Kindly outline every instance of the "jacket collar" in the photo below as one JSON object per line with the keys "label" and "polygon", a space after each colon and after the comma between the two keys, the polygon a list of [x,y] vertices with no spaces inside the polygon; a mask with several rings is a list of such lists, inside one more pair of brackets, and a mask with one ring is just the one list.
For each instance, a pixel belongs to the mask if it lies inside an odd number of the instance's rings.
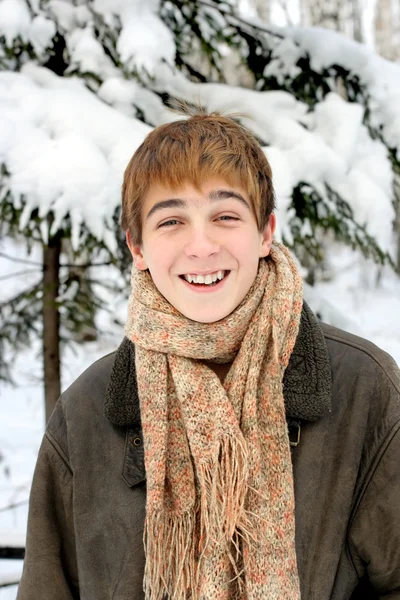
{"label": "jacket collar", "polygon": [[[328,351],[326,345],[324,336],[317,319],[304,301],[299,332],[295,346],[283,379],[283,389],[287,420],[296,420],[315,421],[331,410],[331,374]],[[137,388],[135,362],[135,352],[134,345],[129,339],[124,338],[116,353],[115,360],[108,385],[104,406],[104,415],[114,424],[120,426],[140,427],[140,408]]]}

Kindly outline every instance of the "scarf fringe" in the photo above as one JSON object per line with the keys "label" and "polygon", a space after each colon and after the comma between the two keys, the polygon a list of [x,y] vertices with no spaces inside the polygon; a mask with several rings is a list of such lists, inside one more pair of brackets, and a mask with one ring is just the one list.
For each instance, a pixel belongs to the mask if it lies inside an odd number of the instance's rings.
{"label": "scarf fringe", "polygon": [[[146,550],[145,585],[146,598],[150,600],[163,600],[165,596],[180,600],[195,600],[199,598],[202,570],[202,566],[212,545],[223,545],[233,573],[232,581],[236,580],[240,590],[244,586],[243,571],[238,569],[241,553],[240,543],[255,538],[255,532],[250,532],[250,523],[244,508],[248,477],[248,456],[244,439],[223,435],[218,446],[216,459],[212,465],[201,462],[197,471],[200,496],[198,507],[179,516],[165,516],[164,512],[154,515],[147,514],[144,541]],[[195,544],[196,537],[198,541],[197,548]],[[194,536],[197,529],[199,536]]]}
{"label": "scarf fringe", "polygon": [[224,541],[229,543],[234,539],[235,530],[239,528],[245,532],[249,524],[245,516],[244,506],[248,482],[248,454],[246,445],[243,436],[234,437],[226,435],[222,435],[219,442],[216,459],[212,465],[205,463],[200,463],[197,473],[200,487],[200,542],[199,549],[202,553],[202,540],[204,540],[204,552],[207,546],[207,541],[210,535],[214,542],[220,543]]}
{"label": "scarf fringe", "polygon": [[195,509],[177,517],[166,517],[163,512],[146,519],[144,537],[144,541],[146,552],[146,562],[144,576],[144,588],[146,599],[153,600],[163,600],[167,597],[179,600],[194,599],[197,586],[197,570],[193,544],[196,518]]}

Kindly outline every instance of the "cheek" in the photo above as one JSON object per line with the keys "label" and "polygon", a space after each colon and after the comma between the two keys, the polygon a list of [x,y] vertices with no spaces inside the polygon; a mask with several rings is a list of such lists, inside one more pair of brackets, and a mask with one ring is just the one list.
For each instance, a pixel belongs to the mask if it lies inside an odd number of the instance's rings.
{"label": "cheek", "polygon": [[149,245],[149,250],[147,256],[148,263],[151,271],[161,277],[168,274],[168,272],[173,265],[174,259],[174,251],[170,244],[165,244],[157,242]]}
{"label": "cheek", "polygon": [[230,246],[230,250],[233,255],[237,258],[239,262],[249,264],[253,263],[258,263],[258,258],[259,246],[258,239],[256,234],[252,235],[243,236],[239,239],[233,240]]}

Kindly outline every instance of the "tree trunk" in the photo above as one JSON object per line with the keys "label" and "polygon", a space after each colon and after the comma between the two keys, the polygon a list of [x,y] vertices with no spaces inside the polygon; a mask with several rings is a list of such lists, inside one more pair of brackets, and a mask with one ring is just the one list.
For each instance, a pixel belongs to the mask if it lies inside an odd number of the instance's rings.
{"label": "tree trunk", "polygon": [[252,3],[255,9],[258,16],[262,22],[269,24],[271,21],[271,4],[270,0],[253,0]]}
{"label": "tree trunk", "polygon": [[316,26],[325,28],[344,33],[343,12],[343,8],[344,0],[301,0],[301,11],[303,24],[307,26]]}
{"label": "tree trunk", "polygon": [[398,209],[397,216],[396,230],[397,234],[397,271],[400,276],[400,209]]}
{"label": "tree trunk", "polygon": [[400,7],[398,1],[394,0],[377,0],[375,11],[375,46],[378,53],[389,60],[398,61],[400,57]]}
{"label": "tree trunk", "polygon": [[400,174],[395,173],[395,184],[394,186],[396,202],[396,216],[394,225],[395,229],[396,238],[397,244],[397,271],[400,276]]}
{"label": "tree trunk", "polygon": [[362,20],[361,13],[360,0],[352,0],[351,6],[352,8],[353,33],[354,40],[364,44],[364,37],[362,27]]}
{"label": "tree trunk", "polygon": [[392,59],[393,28],[394,24],[393,23],[392,4],[391,0],[378,0],[376,4],[375,23],[375,43],[377,52],[381,55],[388,59]]}
{"label": "tree trunk", "polygon": [[61,237],[58,235],[49,240],[48,245],[43,245],[43,354],[44,376],[45,406],[45,417],[47,422],[54,408],[61,391],[60,374],[60,349],[59,326],[59,313],[56,300],[59,292],[59,266],[61,246]]}
{"label": "tree trunk", "polygon": [[363,41],[360,4],[359,0],[320,0],[300,0],[300,8],[302,24],[308,26],[316,26],[334,30],[358,41]]}

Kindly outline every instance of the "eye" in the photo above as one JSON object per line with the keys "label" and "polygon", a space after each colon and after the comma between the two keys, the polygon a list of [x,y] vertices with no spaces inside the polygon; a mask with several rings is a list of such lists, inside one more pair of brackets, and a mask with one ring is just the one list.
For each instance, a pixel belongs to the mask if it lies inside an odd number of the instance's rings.
{"label": "eye", "polygon": [[[157,227],[169,227],[179,223],[180,222],[176,219],[171,219],[167,221],[162,223]],[[220,219],[226,220],[237,221],[240,219],[229,215],[223,215],[217,218],[217,220],[222,220]]]}
{"label": "eye", "polygon": [[159,227],[170,226],[171,224],[175,224],[180,222],[179,221],[175,219],[171,219],[171,220],[165,222],[159,225]]}

